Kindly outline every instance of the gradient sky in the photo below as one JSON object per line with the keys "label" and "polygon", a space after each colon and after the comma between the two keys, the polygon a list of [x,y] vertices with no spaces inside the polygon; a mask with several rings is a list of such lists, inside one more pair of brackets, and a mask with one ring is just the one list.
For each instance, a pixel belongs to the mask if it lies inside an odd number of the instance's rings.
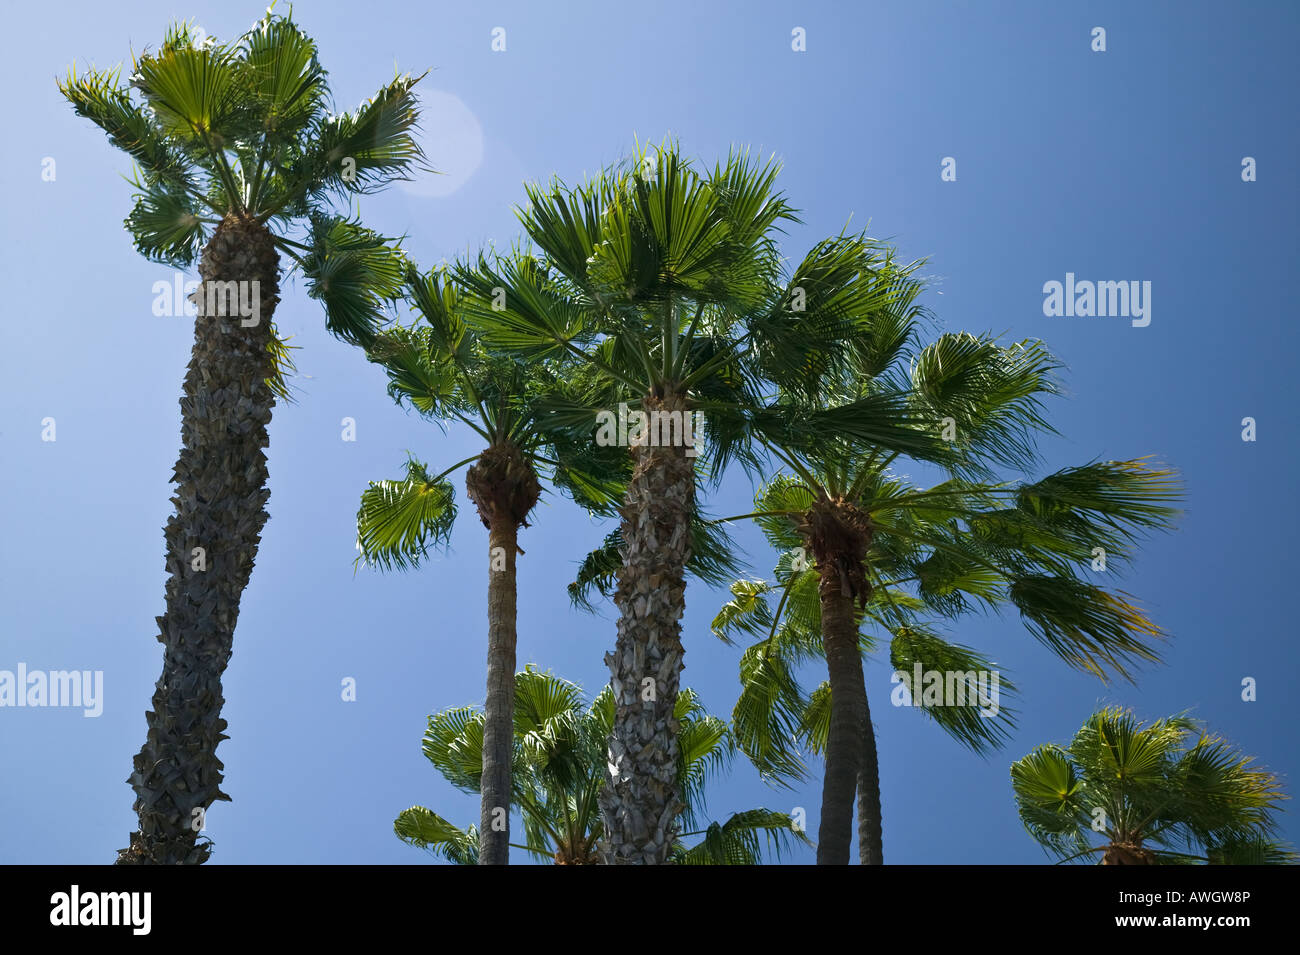
{"label": "gradient sky", "polygon": [[[781,185],[804,218],[784,246],[793,259],[849,222],[928,260],[926,301],[947,329],[1041,338],[1066,363],[1066,394],[1048,406],[1061,437],[1044,441],[1041,473],[1092,460],[1152,455],[1181,469],[1189,499],[1179,531],[1150,541],[1121,587],[1139,598],[1171,636],[1162,665],[1143,668],[1134,687],[1070,671],[1011,616],[970,618],[947,633],[991,657],[1021,688],[1019,728],[1002,752],[973,756],[913,710],[890,706],[888,661],[873,659],[866,672],[880,750],[885,860],[896,863],[1046,862],[1016,817],[1007,766],[1038,743],[1066,740],[1100,701],[1132,705],[1144,720],[1187,709],[1279,773],[1294,794],[1300,709],[1292,692],[1300,658],[1288,602],[1296,581],[1294,304],[1277,285],[1297,263],[1296,4],[1044,3],[352,3],[304,0],[294,16],[318,42],[339,108],[352,109],[400,70],[425,71],[425,149],[446,176],[362,200],[367,224],[397,235],[424,265],[519,234],[512,210],[527,179],[577,179],[646,142],[676,135],[687,153],[711,162],[737,143],[783,159]],[[103,670],[105,711],[95,720],[69,709],[0,709],[0,863],[109,863],[135,826],[127,777],[162,658],[152,619],[163,611],[162,535],[179,437],[178,396],[192,341],[191,319],[153,316],[153,283],[174,274],[137,256],[121,224],[130,206],[129,160],[60,98],[54,82],[74,62],[110,66],[159,41],[170,20],[189,17],[224,41],[261,16],[257,3],[12,4],[4,28],[5,178],[0,424],[3,461],[0,668]],[[277,407],[271,428],[269,520],[240,617],[226,687],[225,802],[208,813],[215,863],[417,863],[429,859],[391,834],[397,812],[421,803],[462,824],[478,820],[477,799],[447,787],[419,751],[427,713],[484,698],[487,532],[465,508],[449,553],[413,574],[354,573],[354,514],[366,481],[397,476],[407,449],[441,467],[477,451],[472,434],[440,430],[390,403],[381,371],[324,331],[322,310],[293,282],[274,318],[298,350],[297,404]],[[547,497],[521,539],[519,657],[598,691],[614,634],[612,607],[595,617],[570,609],[564,588],[579,560],[607,531],[563,498]],[[735,703],[739,651],[717,642],[707,625],[727,596],[692,583],[687,594],[685,679],[720,716]],[[1086,279],[1151,281],[1152,320],[1044,317],[1042,285],[1069,272]],[[709,796],[713,819],[747,807],[805,808],[815,834],[821,782],[775,791],[740,760]],[[738,473],[706,501],[713,514],[745,511],[753,491]],[[774,557],[753,529],[738,531],[756,574],[768,574]],[[942,157],[957,159],[957,182],[940,181]],[[1258,160],[1258,182],[1241,181],[1244,156]],[[1257,419],[1258,441],[1241,441],[1242,417]],[[1107,52],[1089,49],[1094,26],[1107,29]],[[342,678],[357,679],[357,702],[340,700]],[[1258,680],[1258,701],[1242,702],[1241,680]],[[507,51],[491,51],[491,29],[505,27]],[[807,52],[791,51],[792,28],[806,29]],[[56,418],[57,441],[41,441],[42,418]],[[343,417],[357,420],[357,441],[340,440]],[[1287,839],[1300,842],[1295,813],[1283,818]],[[56,180],[41,180],[43,158],[55,158]]]}

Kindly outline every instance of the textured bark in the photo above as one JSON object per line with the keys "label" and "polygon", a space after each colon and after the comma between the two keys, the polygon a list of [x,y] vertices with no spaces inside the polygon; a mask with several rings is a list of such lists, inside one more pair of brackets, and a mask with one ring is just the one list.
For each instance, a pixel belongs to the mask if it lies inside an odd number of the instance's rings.
{"label": "textured bark", "polygon": [[862,745],[857,783],[859,859],[861,865],[883,865],[882,820],[877,748],[869,708],[869,702],[864,687],[863,701],[865,720],[861,733]]}
{"label": "textured bark", "polygon": [[504,444],[491,446],[467,473],[467,491],[489,533],[488,633],[487,686],[481,780],[480,865],[508,865],[514,696],[517,634],[517,600],[516,561],[518,532],[540,496],[540,483],[532,465],[514,446]]}
{"label": "textured bark", "polygon": [[814,555],[818,572],[823,642],[831,691],[831,709],[817,855],[818,864],[848,864],[850,860],[855,795],[863,753],[863,739],[870,727],[858,633],[857,607],[865,604],[870,592],[864,566],[873,533],[868,516],[847,502],[822,497],[809,509],[799,530]]}
{"label": "textured bark", "polygon": [[[139,829],[119,855],[118,864],[199,864],[209,858],[209,842],[198,840],[198,821],[214,801],[230,799],[220,788],[223,766],[215,751],[224,734],[222,675],[230,659],[241,596],[249,580],[266,517],[267,471],[265,455],[274,397],[267,380],[275,370],[269,348],[271,319],[278,299],[278,257],[266,228],[253,222],[229,215],[218,227],[202,253],[194,346],[181,397],[182,447],[173,475],[175,512],[165,526],[167,580],[164,615],[156,618],[165,659],[147,717],[147,737],[128,780],[135,792]],[[259,281],[260,312],[258,324],[243,328],[239,314],[204,314],[209,281]],[[193,548],[205,549],[206,570],[193,568]]]}
{"label": "textured bark", "polygon": [[602,864],[601,857],[595,846],[596,837],[589,835],[573,844],[562,840],[553,856],[555,865],[597,865]]}
{"label": "textured bark", "polygon": [[[684,807],[678,788],[678,724],[674,712],[683,666],[680,621],[684,613],[685,568],[690,555],[690,519],[694,506],[694,466],[684,447],[634,447],[635,465],[622,508],[623,561],[614,600],[620,612],[615,650],[606,654],[615,701],[615,717],[608,747],[606,783],[600,795],[604,832],[601,850],[605,864],[665,864],[677,835],[676,818]],[[687,411],[686,398],[671,391],[647,396],[643,411]]]}
{"label": "textured bark", "polygon": [[1105,849],[1101,863],[1103,865],[1155,865],[1155,854],[1150,850],[1143,848],[1140,841],[1118,842],[1110,844]]}

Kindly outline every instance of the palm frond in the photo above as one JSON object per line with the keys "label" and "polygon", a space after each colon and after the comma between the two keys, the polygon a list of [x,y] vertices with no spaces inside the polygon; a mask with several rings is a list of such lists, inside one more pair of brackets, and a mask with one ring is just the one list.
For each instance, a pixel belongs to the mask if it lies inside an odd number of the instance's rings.
{"label": "palm frond", "polygon": [[393,180],[409,180],[425,160],[424,151],[413,135],[418,128],[418,111],[414,88],[421,78],[405,74],[397,77],[355,110],[328,118],[318,126],[312,138],[313,146],[287,178],[307,183],[311,193],[358,194],[369,193]]}
{"label": "palm frond", "polygon": [[171,145],[166,136],[155,127],[144,110],[130,100],[129,88],[120,85],[120,68],[112,70],[91,70],[78,74],[74,66],[66,78],[58,82],[59,91],[71,104],[76,114],[91,120],[108,135],[110,143],[126,152],[136,161],[147,185],[162,185],[167,192],[183,191],[190,183],[191,165],[185,154]]}
{"label": "palm frond", "polygon": [[311,221],[310,249],[300,260],[310,296],[322,302],[326,311],[326,325],[330,332],[347,342],[364,346],[370,345],[385,319],[385,308],[402,296],[409,263],[399,245],[355,221],[336,216],[314,216]]}
{"label": "palm frond", "polygon": [[462,830],[423,806],[414,806],[399,813],[394,823],[394,830],[399,839],[409,845],[429,850],[455,864],[462,865],[478,865],[479,840],[477,828],[472,825]]}
{"label": "palm frond", "polygon": [[245,72],[246,94],[252,99],[268,142],[278,144],[292,143],[318,115],[328,99],[327,74],[319,62],[317,44],[290,19],[268,13],[239,40],[238,47],[242,66]]}
{"label": "palm frond", "polygon": [[196,45],[174,41],[163,45],[156,54],[145,54],[135,62],[130,84],[141,93],[151,109],[155,123],[166,136],[209,150],[220,149],[226,140],[236,140],[245,130],[237,124],[247,115],[241,99],[246,89],[237,61],[236,49],[218,44]]}
{"label": "palm frond", "polygon": [[1025,341],[1003,347],[988,339],[968,333],[944,334],[920,351],[912,367],[912,394],[918,415],[931,419],[933,431],[942,435],[943,418],[951,418],[955,426],[954,445],[964,453],[964,468],[980,473],[989,461],[1026,470],[1034,463],[1034,432],[1055,433],[1042,414],[1042,397],[1059,391],[1052,374],[1060,365],[1039,341]]}
{"label": "palm frond", "polygon": [[1131,681],[1130,668],[1137,662],[1159,660],[1156,642],[1166,635],[1142,610],[1125,599],[1126,595],[1114,594],[1094,585],[1071,578],[1027,575],[1013,578],[1008,591],[1009,599],[1019,611],[1031,633],[1068,664],[1106,679],[1109,670]]}
{"label": "palm frond", "polygon": [[782,853],[791,851],[797,844],[812,846],[811,842],[804,833],[796,829],[789,814],[761,808],[736,812],[723,823],[712,822],[704,833],[703,840],[688,848],[678,846],[672,861],[679,865],[756,865],[762,863],[763,835],[768,848],[778,860]]}
{"label": "palm frond", "polygon": [[[897,627],[890,645],[890,661],[895,673],[908,688],[912,703],[956,740],[976,752],[983,754],[1004,744],[1015,727],[1014,709],[1002,702],[1003,694],[1012,695],[1017,691],[1014,684],[1000,673],[993,664],[970,648],[946,641],[924,626]],[[935,706],[928,691],[935,684],[926,674],[937,674],[943,686]],[[922,674],[922,685],[914,685],[917,664]]]}
{"label": "palm frond", "polygon": [[153,183],[133,181],[136,191],[133,206],[124,223],[137,251],[149,260],[184,269],[192,266],[199,256],[207,237],[207,230],[201,216],[202,210],[188,193],[168,186],[164,180],[156,179]]}
{"label": "palm frond", "polygon": [[411,570],[428,556],[428,548],[448,540],[457,513],[452,485],[445,479],[434,479],[429,476],[425,465],[412,458],[407,461],[405,478],[393,481],[371,482],[363,493],[357,517],[357,548],[360,553],[359,561],[386,570]]}

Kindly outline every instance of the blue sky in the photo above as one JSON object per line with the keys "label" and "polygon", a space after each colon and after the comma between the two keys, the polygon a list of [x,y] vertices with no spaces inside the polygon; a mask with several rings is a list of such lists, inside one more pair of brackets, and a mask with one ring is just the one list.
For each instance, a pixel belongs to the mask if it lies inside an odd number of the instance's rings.
{"label": "blue sky", "polygon": [[[557,175],[571,181],[667,133],[709,163],[737,143],[784,160],[781,185],[804,218],[784,246],[792,258],[848,222],[929,261],[927,302],[945,328],[1043,339],[1066,365],[1066,394],[1048,407],[1061,437],[1043,441],[1043,472],[1092,460],[1153,455],[1183,472],[1189,499],[1179,531],[1150,541],[1120,586],[1139,598],[1171,636],[1162,665],[1143,668],[1134,687],[1070,672],[1012,617],[964,620],[949,637],[985,652],[1021,687],[1019,728],[1003,750],[984,759],[961,748],[913,710],[890,706],[888,663],[873,659],[866,673],[880,751],[886,862],[900,863],[1045,862],[1015,816],[1007,766],[1038,743],[1067,739],[1099,701],[1132,705],[1144,719],[1188,709],[1280,774],[1294,793],[1300,716],[1292,685],[1300,663],[1288,602],[1296,577],[1294,318],[1285,283],[1297,260],[1296,5],[955,3],[357,4],[311,0],[294,5],[295,18],[318,40],[339,108],[352,108],[400,70],[425,71],[425,149],[446,177],[363,200],[368,225],[399,235],[422,264],[514,238],[522,182]],[[255,3],[14,4],[5,29],[5,247],[0,262],[8,308],[0,330],[0,447],[3,451],[0,668],[103,670],[104,714],[92,720],[71,709],[0,709],[0,863],[110,862],[135,825],[127,778],[161,660],[152,617],[162,612],[162,537],[179,434],[178,395],[191,344],[190,319],[152,315],[153,284],[174,274],[137,256],[120,224],[129,208],[129,161],[62,101],[53,82],[74,62],[109,66],[160,40],[168,21],[189,17],[223,40],[242,32],[262,11]],[[420,754],[427,713],[482,700],[486,646],[486,530],[465,511],[448,553],[411,575],[353,574],[354,513],[365,482],[398,475],[406,450],[443,467],[477,451],[471,434],[439,429],[391,405],[379,370],[324,332],[322,313],[297,284],[287,286],[274,320],[299,350],[298,404],[277,407],[271,428],[269,521],[242,609],[225,683],[230,737],[220,748],[232,801],[208,813],[215,863],[414,863],[428,858],[392,836],[393,816],[420,803],[464,824],[477,819],[477,798],[451,791]],[[519,656],[597,691],[609,677],[601,658],[614,639],[612,608],[595,618],[570,609],[564,589],[578,561],[607,531],[564,499],[548,497],[521,538]],[[727,597],[694,583],[687,592],[685,680],[721,716],[735,701],[737,652],[711,637],[707,624]],[[1152,282],[1151,323],[1043,315],[1043,283],[1077,278]],[[805,810],[815,834],[821,782],[778,792],[740,761],[709,796],[713,818],[754,806]],[[715,515],[745,510],[752,489],[738,473],[706,502]],[[738,532],[757,574],[769,572],[773,556],[750,529]],[[1242,678],[1258,680],[1257,701],[1241,701]],[[940,181],[942,158],[956,159],[957,181]],[[356,678],[357,702],[340,700],[343,678]],[[1242,182],[1241,161],[1256,158],[1258,181]],[[1258,440],[1240,439],[1244,416],[1257,419]],[[342,418],[356,419],[357,441],[340,440]],[[1095,26],[1106,28],[1107,52],[1090,50]],[[506,51],[491,51],[492,28],[506,28]],[[792,28],[806,29],[806,52],[791,50]],[[1295,813],[1283,817],[1287,838],[1300,842]],[[41,441],[45,417],[55,418],[57,441]],[[56,160],[54,182],[41,179],[45,157]]]}

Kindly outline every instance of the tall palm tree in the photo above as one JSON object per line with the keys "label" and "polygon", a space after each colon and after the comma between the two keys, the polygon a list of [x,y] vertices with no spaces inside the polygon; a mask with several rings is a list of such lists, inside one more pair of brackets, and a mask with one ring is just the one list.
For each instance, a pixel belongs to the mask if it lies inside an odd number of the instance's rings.
{"label": "tall palm tree", "polygon": [[[513,752],[515,801],[523,818],[525,842],[517,845],[535,858],[561,865],[598,864],[596,846],[603,832],[597,799],[606,782],[606,742],[614,717],[614,699],[608,686],[585,708],[579,686],[529,666],[515,676]],[[794,828],[790,815],[760,808],[733,813],[725,822],[712,822],[684,837],[703,837],[689,848],[677,843],[671,861],[677,864],[760,864],[763,841],[778,855],[797,841],[807,843],[806,837]],[[678,774],[687,807],[684,815],[688,828],[703,819],[705,786],[729,764],[735,749],[725,722],[707,714],[693,692],[687,688],[678,695],[675,712],[680,725]],[[481,753],[485,734],[485,714],[473,708],[458,708],[431,715],[423,746],[425,755],[448,782],[465,792],[478,792],[483,782]],[[458,864],[475,864],[480,840],[473,826],[461,829],[425,807],[415,806],[400,813],[393,826],[400,839]]]}
{"label": "tall palm tree", "polygon": [[457,513],[449,475],[467,465],[466,490],[489,534],[487,691],[485,711],[478,861],[483,864],[508,864],[513,688],[517,644],[516,563],[519,536],[542,492],[542,478],[568,491],[578,503],[597,513],[610,513],[617,500],[622,457],[565,432],[549,409],[547,398],[560,401],[574,386],[545,361],[523,363],[488,353],[463,321],[457,289],[437,270],[422,276],[413,268],[408,277],[409,298],[424,322],[410,327],[395,327],[380,334],[369,349],[370,358],[386,367],[390,396],[433,420],[457,421],[474,431],[485,443],[484,450],[431,477],[426,465],[411,458],[402,479],[371,483],[363,493],[357,519],[359,560],[386,569],[415,567],[427,554],[429,546],[447,541]]}
{"label": "tall palm tree", "polygon": [[1300,859],[1291,847],[1276,838],[1275,814],[1286,797],[1276,776],[1254,765],[1253,759],[1195,721],[1181,715],[1141,724],[1130,710],[1108,706],[1090,716],[1066,748],[1046,743],[1012,765],[1011,775],[1019,816],[1032,837],[1061,862],[1087,861],[1092,856],[1102,865],[1197,864],[1294,864]]}
{"label": "tall palm tree", "polygon": [[140,826],[118,863],[202,863],[210,855],[210,842],[197,839],[198,821],[221,792],[222,764],[215,751],[225,731],[221,678],[230,657],[241,595],[248,582],[266,517],[268,424],[277,394],[283,397],[284,345],[273,329],[282,254],[303,270],[310,296],[323,302],[328,330],[346,341],[367,344],[402,282],[401,251],[358,222],[330,211],[330,199],[348,199],[408,174],[423,158],[412,133],[418,117],[411,76],[399,76],[354,112],[331,115],[326,77],[314,42],[289,18],[268,13],[243,36],[229,44],[199,40],[186,24],[170,27],[159,50],[136,58],[126,84],[119,69],[71,72],[58,86],[78,114],[94,122],[137,163],[135,202],[124,223],[138,251],[150,260],[187,268],[197,260],[200,278],[195,340],[181,399],[183,445],[174,471],[176,511],[166,524],[166,610],[157,620],[165,661],[148,716],[148,734],[130,776]]}
{"label": "tall palm tree", "polygon": [[[1095,672],[1127,674],[1128,663],[1157,658],[1149,643],[1161,633],[1136,606],[1079,576],[1100,545],[1117,569],[1141,532],[1169,526],[1177,490],[1171,472],[1134,461],[1099,463],[1064,470],[1029,485],[994,482],[992,465],[1025,469],[1034,463],[1033,432],[1050,429],[1041,415],[1041,396],[1054,393],[1054,361],[1038,341],[1002,346],[991,339],[966,333],[944,334],[912,356],[921,310],[916,265],[896,266],[889,254],[871,278],[894,292],[862,319],[867,331],[848,363],[821,376],[814,390],[786,391],[754,415],[758,438],[783,469],[758,496],[755,513],[731,519],[755,518],[775,545],[800,555],[808,567],[788,574],[773,628],[789,613],[807,622],[816,578],[816,625],[829,678],[819,862],[844,864],[849,857],[855,791],[862,790],[859,825],[863,862],[882,861],[878,769],[863,674],[860,629],[869,607],[894,614],[891,628],[900,654],[923,650],[928,664],[979,662],[979,658],[918,629],[912,610],[922,607],[952,616],[976,601],[987,607],[1014,606],[1032,631],[1070,664]],[[911,426],[944,437],[949,453],[929,456],[952,476],[926,490],[889,472],[900,451],[850,433],[827,436],[808,423],[904,388]],[[970,745],[994,741],[968,720],[958,717],[946,727]],[[776,683],[738,704],[775,706]],[[753,612],[761,589],[745,585],[737,611]],[[740,713],[739,724],[762,723],[758,713]]]}
{"label": "tall palm tree", "polygon": [[[786,272],[776,243],[783,225],[795,220],[794,212],[774,186],[779,167],[736,152],[710,170],[699,171],[668,143],[604,171],[580,187],[531,185],[519,216],[535,249],[485,256],[456,273],[472,293],[466,314],[490,344],[522,357],[565,356],[601,375],[609,386],[607,410],[624,400],[635,412],[682,424],[681,415],[700,412],[707,422],[707,443],[645,438],[629,446],[634,465],[622,506],[621,561],[614,601],[620,613],[616,646],[606,657],[617,707],[607,754],[611,781],[602,791],[607,861],[616,864],[657,864],[669,860],[682,801],[676,790],[677,722],[674,715],[683,655],[680,628],[697,505],[697,467],[718,481],[731,460],[755,466],[744,409],[764,382],[796,389],[809,368],[832,364],[847,352],[877,285],[859,281],[860,241],[844,236],[819,243],[791,272]],[[870,430],[883,445],[900,438],[906,448],[934,442],[895,423],[898,403],[877,396],[840,416],[841,427]]]}

